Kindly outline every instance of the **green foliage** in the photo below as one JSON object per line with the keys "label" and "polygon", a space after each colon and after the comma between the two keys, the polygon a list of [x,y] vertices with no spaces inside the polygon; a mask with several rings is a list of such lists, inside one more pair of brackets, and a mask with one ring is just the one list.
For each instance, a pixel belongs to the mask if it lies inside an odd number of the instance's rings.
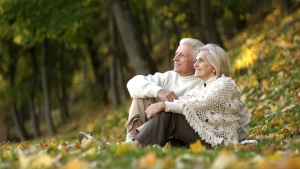
{"label": "green foliage", "polygon": [[1,10],[2,16],[0,20],[1,26],[0,28],[1,36],[9,38],[13,38],[15,43],[25,47],[31,47],[38,43],[42,42],[46,39],[56,39],[63,40],[67,44],[74,41],[73,39],[78,31],[83,25],[84,18],[87,17],[87,7],[89,2],[83,2],[79,1],[75,2],[71,1],[41,1],[37,0],[21,1],[10,1],[3,0],[1,3]]}

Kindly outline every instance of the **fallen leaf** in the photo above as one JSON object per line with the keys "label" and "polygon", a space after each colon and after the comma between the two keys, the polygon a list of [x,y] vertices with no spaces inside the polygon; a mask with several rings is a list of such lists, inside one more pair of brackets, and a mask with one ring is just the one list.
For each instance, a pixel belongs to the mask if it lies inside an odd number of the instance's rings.
{"label": "fallen leaf", "polygon": [[48,156],[50,155],[44,154],[39,156],[38,155],[35,159],[34,158],[30,164],[30,168],[49,168],[51,166],[52,162],[52,157]]}
{"label": "fallen leaf", "polygon": [[77,159],[72,159],[71,161],[70,159],[66,165],[61,168],[63,169],[78,169],[89,168],[87,162]]}
{"label": "fallen leaf", "polygon": [[194,152],[200,152],[205,150],[206,149],[205,146],[202,145],[200,140],[197,140],[196,142],[189,145],[191,151]]}
{"label": "fallen leaf", "polygon": [[153,167],[157,162],[157,158],[155,153],[153,152],[151,152],[149,153],[144,156],[140,158],[138,164],[139,168],[143,169],[146,168],[153,168]]}
{"label": "fallen leaf", "polygon": [[235,154],[231,152],[227,151],[222,151],[214,161],[211,168],[214,169],[221,169],[230,168],[230,166],[237,162],[237,158]]}

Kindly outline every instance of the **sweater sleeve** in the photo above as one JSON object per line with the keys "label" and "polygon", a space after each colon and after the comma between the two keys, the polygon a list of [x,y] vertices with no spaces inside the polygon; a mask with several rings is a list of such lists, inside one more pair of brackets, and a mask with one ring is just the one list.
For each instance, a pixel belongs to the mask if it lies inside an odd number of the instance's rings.
{"label": "sweater sleeve", "polygon": [[163,83],[165,79],[166,75],[165,77],[164,74],[160,73],[155,73],[154,75],[150,75],[146,76],[142,75],[137,75],[128,81],[127,86],[129,92],[132,98],[153,98],[157,97],[158,92],[163,88]]}
{"label": "sweater sleeve", "polygon": [[181,106],[182,108],[182,103],[178,102],[174,101],[176,102],[167,102],[166,100],[165,104],[166,104],[165,110],[166,112],[170,112],[179,114],[183,114],[182,111]]}
{"label": "sweater sleeve", "polygon": [[243,105],[240,112],[240,118],[239,122],[240,128],[238,131],[239,136],[239,140],[240,142],[246,139],[249,135],[249,129],[250,115],[248,113],[247,105],[242,101],[241,101]]}

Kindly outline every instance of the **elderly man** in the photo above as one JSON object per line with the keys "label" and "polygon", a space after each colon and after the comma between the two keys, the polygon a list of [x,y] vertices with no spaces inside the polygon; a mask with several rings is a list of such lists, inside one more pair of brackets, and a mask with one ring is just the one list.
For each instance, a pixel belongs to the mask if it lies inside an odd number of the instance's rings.
{"label": "elderly man", "polygon": [[174,62],[174,70],[163,73],[156,73],[153,75],[144,76],[142,75],[137,75],[128,81],[127,87],[131,96],[133,99],[129,112],[128,120],[126,125],[127,129],[127,133],[126,140],[127,143],[131,142],[133,137],[137,134],[137,130],[140,129],[142,125],[148,121],[145,111],[148,106],[152,103],[162,101],[167,101],[171,102],[175,99],[178,99],[178,97],[183,95],[197,84],[199,84],[201,80],[193,75],[195,71],[193,65],[195,61],[197,55],[200,51],[200,49],[203,45],[203,43],[196,39],[188,38],[184,38],[180,40],[180,41],[173,60]]}

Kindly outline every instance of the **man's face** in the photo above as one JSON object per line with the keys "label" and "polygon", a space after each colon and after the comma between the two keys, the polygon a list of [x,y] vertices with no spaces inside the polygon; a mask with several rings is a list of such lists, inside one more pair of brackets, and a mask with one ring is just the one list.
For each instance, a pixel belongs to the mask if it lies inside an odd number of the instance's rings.
{"label": "man's face", "polygon": [[191,55],[192,47],[188,45],[180,45],[177,49],[175,53],[175,55],[173,59],[174,63],[174,71],[178,73],[181,76],[189,76],[194,74],[195,70],[193,66],[194,62],[194,60],[192,56]]}

